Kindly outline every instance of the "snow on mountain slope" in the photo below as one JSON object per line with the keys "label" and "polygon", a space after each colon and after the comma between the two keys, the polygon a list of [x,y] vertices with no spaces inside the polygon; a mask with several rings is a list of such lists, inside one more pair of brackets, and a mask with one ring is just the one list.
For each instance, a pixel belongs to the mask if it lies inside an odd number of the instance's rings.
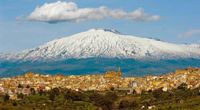
{"label": "snow on mountain slope", "polygon": [[92,29],[85,32],[82,32],[71,36],[58,39],[49,42],[36,48],[35,48],[18,53],[14,55],[7,55],[6,58],[9,59],[13,59],[36,60],[58,59],[73,58],[80,58],[101,57],[112,58],[116,57],[121,58],[148,59],[159,59],[182,58],[200,58],[200,45],[196,44],[176,44],[165,42],[160,41],[152,39],[138,37],[134,36],[124,35],[120,34],[117,30],[101,29]]}

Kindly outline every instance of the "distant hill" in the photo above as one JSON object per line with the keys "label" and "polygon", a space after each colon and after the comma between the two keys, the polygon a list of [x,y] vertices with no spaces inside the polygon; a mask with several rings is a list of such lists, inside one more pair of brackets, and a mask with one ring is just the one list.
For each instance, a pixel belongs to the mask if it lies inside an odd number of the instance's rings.
{"label": "distant hill", "polygon": [[200,67],[200,60],[198,59],[188,59],[158,60],[157,61],[153,60],[139,60],[129,59],[109,58],[89,58],[85,59],[70,59],[58,61],[42,62],[29,62],[31,61],[23,62],[4,62],[0,63],[0,77],[11,76],[12,76],[24,73],[30,71],[38,73],[49,74],[56,74],[61,73],[67,75],[73,75],[92,74],[96,74],[103,73],[109,70],[118,70],[118,67],[121,67],[123,77],[124,76],[143,76],[149,74],[155,75],[156,74],[161,74],[175,71],[175,69],[180,68],[185,68],[189,66],[198,67]]}

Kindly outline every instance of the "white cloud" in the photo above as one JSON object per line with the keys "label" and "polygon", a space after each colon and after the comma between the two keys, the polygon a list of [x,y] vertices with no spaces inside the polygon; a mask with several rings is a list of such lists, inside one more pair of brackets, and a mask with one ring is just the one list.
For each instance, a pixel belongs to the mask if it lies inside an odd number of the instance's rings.
{"label": "white cloud", "polygon": [[199,35],[200,37],[200,29],[194,29],[196,30],[191,30],[184,33],[179,34],[178,37],[181,38],[187,38],[192,37],[196,35]]}
{"label": "white cloud", "polygon": [[135,10],[131,12],[127,12],[123,10],[119,9],[110,9],[104,6],[103,6],[96,8],[80,8],[73,2],[66,2],[56,1],[58,2],[50,3],[45,3],[44,5],[37,7],[36,8],[28,17],[29,20],[47,22],[59,22],[63,21],[70,22],[77,22],[89,20],[98,20],[106,18],[120,19],[124,19],[136,21],[156,21],[160,19],[160,16],[158,15],[150,15],[144,12],[145,11],[141,8]]}

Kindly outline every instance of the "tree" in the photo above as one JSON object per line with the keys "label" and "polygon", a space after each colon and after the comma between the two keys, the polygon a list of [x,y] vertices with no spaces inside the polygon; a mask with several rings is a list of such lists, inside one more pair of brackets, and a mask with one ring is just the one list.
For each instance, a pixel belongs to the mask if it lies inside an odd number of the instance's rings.
{"label": "tree", "polygon": [[39,91],[38,89],[38,93],[40,94],[40,96],[44,94],[44,92],[41,88]]}
{"label": "tree", "polygon": [[7,102],[9,100],[10,96],[7,94],[5,94],[3,98],[4,102]]}
{"label": "tree", "polygon": [[17,102],[14,101],[12,104],[13,106],[17,106]]}
{"label": "tree", "polygon": [[107,95],[104,96],[97,93],[92,93],[94,94],[91,94],[89,98],[90,98],[91,101],[94,101],[95,105],[100,107],[104,110],[112,110],[113,100],[110,99],[112,98],[105,96]]}
{"label": "tree", "polygon": [[30,88],[29,84],[28,86],[27,84],[26,88]]}
{"label": "tree", "polygon": [[53,101],[54,101],[56,96],[57,96],[61,93],[60,92],[58,88],[54,88],[50,90],[49,93],[49,99]]}
{"label": "tree", "polygon": [[54,101],[56,96],[57,95],[52,92],[50,92],[49,95],[49,99],[52,101]]}
{"label": "tree", "polygon": [[116,89],[114,87],[110,87],[110,90],[113,91]]}
{"label": "tree", "polygon": [[19,94],[17,94],[17,96],[19,99],[23,99],[24,97],[25,96],[21,93]]}
{"label": "tree", "polygon": [[59,88],[53,88],[50,92],[54,93],[56,96],[60,94],[60,92]]}
{"label": "tree", "polygon": [[114,92],[107,92],[105,96],[105,97],[109,97],[110,100],[113,101],[117,100],[118,97],[116,93]]}
{"label": "tree", "polygon": [[177,88],[181,90],[187,90],[187,84],[185,83],[181,83],[183,84],[180,84]]}
{"label": "tree", "polygon": [[18,84],[18,88],[22,88],[24,87],[20,84]]}
{"label": "tree", "polygon": [[119,105],[119,109],[121,110],[122,109],[128,108],[130,104],[128,100],[122,100]]}
{"label": "tree", "polygon": [[35,95],[36,92],[34,88],[30,88],[30,90],[31,94]]}
{"label": "tree", "polygon": [[162,98],[162,94],[163,92],[161,88],[160,89],[154,90],[152,93],[154,98],[158,99]]}
{"label": "tree", "polygon": [[83,93],[70,90],[66,92],[65,95],[65,99],[76,101],[82,101],[86,100],[87,96]]}
{"label": "tree", "polygon": [[122,100],[120,103],[118,108],[121,110],[122,109],[126,109],[131,108],[131,110],[134,109],[136,109],[138,105],[139,104],[135,101]]}

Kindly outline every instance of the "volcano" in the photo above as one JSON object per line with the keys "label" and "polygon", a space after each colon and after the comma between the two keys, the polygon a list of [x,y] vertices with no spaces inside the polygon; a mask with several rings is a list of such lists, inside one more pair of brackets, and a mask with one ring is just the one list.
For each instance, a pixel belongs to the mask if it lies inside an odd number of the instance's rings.
{"label": "volcano", "polygon": [[162,41],[157,39],[153,39],[134,36],[129,35],[125,35],[113,29],[101,29],[91,29],[87,31],[76,34],[58,39],[53,40],[42,45],[32,49],[28,49],[21,52],[9,54],[1,53],[0,56],[0,76],[14,75],[29,71],[44,73],[53,73],[76,74],[99,73],[104,72],[111,69],[115,69],[120,66],[124,71],[124,75],[136,75],[155,73],[161,73],[170,71],[179,68],[183,68],[187,66],[199,66],[200,62],[199,60],[200,56],[200,44],[176,44]]}

